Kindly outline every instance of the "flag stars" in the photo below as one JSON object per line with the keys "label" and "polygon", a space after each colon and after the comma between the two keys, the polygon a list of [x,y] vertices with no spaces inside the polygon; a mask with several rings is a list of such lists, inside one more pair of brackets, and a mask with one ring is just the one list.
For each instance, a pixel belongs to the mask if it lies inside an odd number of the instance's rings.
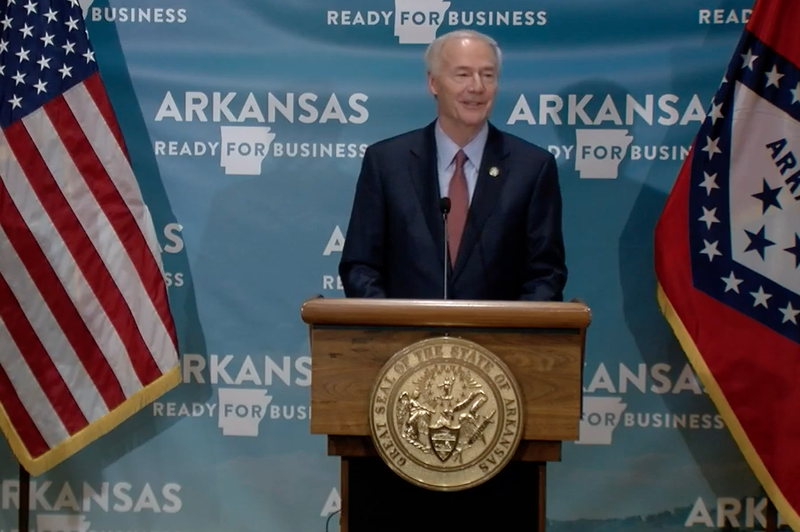
{"label": "flag stars", "polygon": [[33,32],[34,26],[29,26],[26,22],[23,27],[18,30],[23,34],[23,39],[27,37],[32,37],[33,35],[32,30]]}
{"label": "flag stars", "polygon": [[58,12],[57,11],[53,11],[52,7],[50,8],[49,8],[47,13],[44,14],[44,17],[47,18],[49,24],[55,21],[56,21],[57,16]]}
{"label": "flag stars", "polygon": [[743,63],[741,68],[749,68],[752,72],[754,65],[755,60],[760,56],[752,54],[752,49],[749,49],[746,54],[741,54],[742,60],[743,58]]}
{"label": "flag stars", "polygon": [[705,247],[700,253],[705,254],[709,257],[709,262],[713,262],[714,256],[722,256],[721,252],[717,250],[718,240],[711,243],[704,239],[704,243]]}
{"label": "flag stars", "polygon": [[707,196],[709,196],[712,189],[717,189],[721,188],[716,184],[717,173],[711,174],[704,172],[704,180],[699,186],[706,189]]}
{"label": "flag stars", "polygon": [[716,211],[716,207],[710,210],[706,209],[703,205],[703,215],[698,220],[706,223],[708,229],[710,230],[712,223],[719,223],[719,221],[715,215]]}
{"label": "flag stars", "polygon": [[796,325],[798,324],[796,317],[800,313],[800,309],[794,309],[789,301],[785,308],[778,308],[783,313],[784,317],[783,318],[782,323],[789,321]]}
{"label": "flag stars", "polygon": [[749,231],[745,230],[745,232],[750,240],[750,242],[745,251],[746,252],[756,250],[764,261],[765,259],[765,248],[776,244],[765,237],[765,226],[762,226],[758,233],[753,233]]}
{"label": "flag stars", "polygon": [[744,280],[736,278],[732,270],[728,278],[722,277],[721,280],[726,283],[725,292],[733,290],[734,292],[739,293],[739,286]]}
{"label": "flag stars", "polygon": [[780,186],[774,189],[770,188],[765,178],[763,178],[762,192],[752,195],[752,197],[759,199],[762,203],[762,214],[765,214],[770,207],[775,207],[780,210],[782,208],[778,200],[778,196],[783,188]]}
{"label": "flag stars", "polygon": [[86,50],[88,51],[81,55],[86,59],[86,63],[88,64],[90,62],[95,62],[94,53],[92,50]]}
{"label": "flag stars", "polygon": [[29,60],[28,53],[29,55],[29,50],[25,50],[24,48],[21,48],[20,51],[15,54],[19,57],[20,63],[24,61],[25,61]]}
{"label": "flag stars", "polygon": [[767,82],[766,87],[769,87],[773,85],[777,88],[779,88],[779,81],[785,74],[778,73],[776,64],[775,66],[774,64],[770,72],[766,72],[765,74],[767,77]]}
{"label": "flag stars", "polygon": [[72,77],[71,71],[73,67],[68,67],[64,65],[57,71],[62,74],[62,79],[64,79],[67,77]]}
{"label": "flag stars", "polygon": [[45,69],[46,68],[50,69],[49,63],[51,59],[52,58],[45,58],[43,54],[40,59],[36,62],[38,63],[40,67],[40,71]]}
{"label": "flag stars", "polygon": [[709,154],[709,160],[713,159],[713,156],[718,153],[722,153],[718,146],[719,138],[712,139],[712,138],[706,135],[707,145],[701,149]]}
{"label": "flag stars", "polygon": [[800,237],[796,232],[794,236],[795,238],[795,246],[788,248],[783,249],[795,256],[795,267],[800,266]]}
{"label": "flag stars", "polygon": [[76,44],[69,41],[67,41],[65,45],[62,45],[62,48],[64,48],[66,52],[65,51],[65,55],[69,55],[71,53],[75,53],[74,49],[75,45]]}
{"label": "flag stars", "polygon": [[27,4],[23,7],[27,10],[27,14],[29,15],[37,12],[36,2],[35,4],[32,0],[29,0]]}
{"label": "flag stars", "polygon": [[37,83],[33,86],[37,89],[37,94],[41,93],[42,92],[47,92],[46,89],[47,82],[43,82],[40,78]]}
{"label": "flag stars", "polygon": [[16,108],[21,107],[21,102],[22,98],[17,96],[15,96],[11,99],[7,101],[12,105],[12,110]]}
{"label": "flag stars", "polygon": [[754,299],[753,307],[759,306],[763,306],[765,308],[769,308],[767,303],[768,299],[772,297],[772,295],[764,292],[763,287],[760,286],[758,292],[750,292]]}
{"label": "flag stars", "polygon": [[15,85],[23,84],[26,74],[21,72],[17,71],[15,75],[11,78],[15,81]]}
{"label": "flag stars", "polygon": [[799,81],[794,89],[790,89],[790,91],[792,95],[792,102],[790,103],[794,104],[800,102],[800,83]]}
{"label": "flag stars", "polygon": [[8,42],[3,39],[0,39],[0,53],[9,51],[8,50]]}
{"label": "flag stars", "polygon": [[11,26],[13,19],[11,18],[6,14],[6,15],[2,21],[0,21],[0,24],[2,24],[4,30],[9,29]]}
{"label": "flag stars", "polygon": [[78,20],[73,18],[74,17],[70,17],[68,21],[64,23],[69,27],[69,31],[78,30]]}
{"label": "flag stars", "polygon": [[40,38],[44,43],[44,45],[45,49],[48,45],[50,46],[54,46],[54,41],[53,43],[54,35],[51,35],[47,32],[45,32],[44,36]]}
{"label": "flag stars", "polygon": [[717,119],[723,119],[724,117],[722,113],[721,114],[722,103],[715,105],[712,101],[712,108],[708,115],[711,118],[713,126],[715,124]]}

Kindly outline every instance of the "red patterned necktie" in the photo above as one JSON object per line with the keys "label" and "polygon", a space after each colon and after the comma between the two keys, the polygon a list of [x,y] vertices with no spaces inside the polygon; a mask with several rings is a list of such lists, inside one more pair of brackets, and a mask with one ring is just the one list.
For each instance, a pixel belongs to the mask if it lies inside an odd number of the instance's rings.
{"label": "red patterned necktie", "polygon": [[451,209],[448,218],[448,237],[449,251],[451,266],[455,265],[459,247],[461,240],[469,206],[468,191],[467,184],[464,172],[464,163],[466,159],[466,154],[460,149],[455,157],[455,170],[449,185],[449,197],[451,201]]}

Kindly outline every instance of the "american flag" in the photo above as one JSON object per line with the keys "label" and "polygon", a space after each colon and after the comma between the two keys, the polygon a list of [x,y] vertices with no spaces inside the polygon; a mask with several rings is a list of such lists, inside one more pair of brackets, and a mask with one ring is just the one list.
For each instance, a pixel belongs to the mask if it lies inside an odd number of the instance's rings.
{"label": "american flag", "polygon": [[177,385],[180,376],[177,343],[155,231],[132,170],[120,130],[101,80],[78,0],[4,0],[0,8],[0,294],[0,425],[17,459],[33,476],[49,469],[116,426],[152,400]]}
{"label": "american flag", "polygon": [[800,18],[800,3],[796,0],[758,0],[724,75],[665,206],[655,232],[655,258],[661,308],[754,473],[786,522],[800,531],[800,393],[800,166],[800,34],[796,25]]}

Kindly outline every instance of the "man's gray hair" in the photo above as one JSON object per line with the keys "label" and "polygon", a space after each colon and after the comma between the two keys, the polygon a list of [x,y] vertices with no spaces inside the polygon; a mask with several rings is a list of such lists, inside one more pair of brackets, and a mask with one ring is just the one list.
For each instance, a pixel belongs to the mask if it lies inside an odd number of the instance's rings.
{"label": "man's gray hair", "polygon": [[480,40],[489,45],[492,49],[495,56],[497,70],[499,74],[502,62],[502,53],[496,41],[491,37],[482,33],[473,30],[463,29],[459,29],[445,34],[435,39],[428,47],[424,55],[424,60],[426,72],[433,74],[438,70],[440,59],[441,51],[445,43],[450,40],[468,38]]}

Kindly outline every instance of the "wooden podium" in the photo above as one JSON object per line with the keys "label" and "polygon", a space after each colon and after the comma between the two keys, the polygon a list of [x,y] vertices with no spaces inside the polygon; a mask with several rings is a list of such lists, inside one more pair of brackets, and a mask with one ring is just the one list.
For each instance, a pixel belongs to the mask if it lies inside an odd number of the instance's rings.
{"label": "wooden podium", "polygon": [[[589,308],[581,302],[497,302],[447,300],[335,299],[318,298],[306,301],[300,310],[303,321],[308,324],[312,365],[310,433],[327,435],[327,454],[341,457],[341,503],[340,530],[344,532],[367,532],[397,530],[484,530],[545,530],[545,463],[561,459],[561,442],[578,440],[582,405],[582,382],[585,336],[592,317]],[[424,339],[445,336],[458,337],[476,343],[498,356],[508,367],[520,387],[524,413],[522,439],[514,457],[501,472],[484,484],[459,492],[447,493],[419,488],[399,477],[386,466],[373,446],[369,422],[369,406],[372,386],[386,360],[408,345]],[[442,517],[438,521],[419,514],[428,510]],[[456,523],[460,517],[467,525]]]}

